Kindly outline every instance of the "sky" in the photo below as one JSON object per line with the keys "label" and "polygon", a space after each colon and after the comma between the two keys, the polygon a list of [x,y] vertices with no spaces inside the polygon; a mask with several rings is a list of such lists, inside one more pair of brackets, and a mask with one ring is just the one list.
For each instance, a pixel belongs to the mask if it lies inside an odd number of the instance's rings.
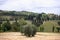
{"label": "sky", "polygon": [[58,14],[59,16],[60,12],[60,0],[0,0],[0,10],[5,10],[14,11],[12,10],[17,11],[27,11],[39,13],[43,12],[47,13],[51,13]]}

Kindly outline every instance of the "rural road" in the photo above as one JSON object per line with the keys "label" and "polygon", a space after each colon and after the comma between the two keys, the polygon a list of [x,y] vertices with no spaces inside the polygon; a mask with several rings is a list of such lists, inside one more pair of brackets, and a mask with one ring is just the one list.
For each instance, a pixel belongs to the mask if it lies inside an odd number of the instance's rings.
{"label": "rural road", "polygon": [[22,33],[18,32],[3,32],[5,33],[0,33],[0,40],[60,40],[60,33],[49,33],[37,32],[38,33],[34,36],[36,37],[27,37],[20,34]]}

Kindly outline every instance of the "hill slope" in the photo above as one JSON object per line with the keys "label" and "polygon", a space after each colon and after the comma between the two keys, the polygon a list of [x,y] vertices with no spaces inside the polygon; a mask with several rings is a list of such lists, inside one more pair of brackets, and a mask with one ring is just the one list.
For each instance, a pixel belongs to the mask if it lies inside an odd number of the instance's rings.
{"label": "hill slope", "polygon": [[40,31],[40,27],[44,27],[44,32],[52,32],[53,28],[53,25],[55,29],[54,30],[56,33],[57,31],[56,27],[60,27],[57,22],[59,21],[45,21],[39,28]]}

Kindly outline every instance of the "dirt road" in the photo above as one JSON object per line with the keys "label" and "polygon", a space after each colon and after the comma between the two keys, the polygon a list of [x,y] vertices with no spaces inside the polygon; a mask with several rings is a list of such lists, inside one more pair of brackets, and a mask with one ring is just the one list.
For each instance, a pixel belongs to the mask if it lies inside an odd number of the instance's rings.
{"label": "dirt road", "polygon": [[60,33],[45,33],[39,32],[34,36],[36,37],[27,37],[20,34],[22,33],[16,32],[3,32],[5,33],[0,33],[0,40],[60,40]]}

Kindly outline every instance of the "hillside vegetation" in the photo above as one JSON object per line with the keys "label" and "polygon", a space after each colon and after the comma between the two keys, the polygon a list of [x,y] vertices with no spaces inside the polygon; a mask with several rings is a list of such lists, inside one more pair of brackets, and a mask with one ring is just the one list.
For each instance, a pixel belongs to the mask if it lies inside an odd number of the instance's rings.
{"label": "hillside vegetation", "polygon": [[55,27],[54,32],[58,32],[57,31],[56,27],[60,27],[58,24],[58,21],[56,20],[52,20],[54,21],[46,21],[39,27],[38,27],[40,30],[40,27],[44,27],[44,32],[52,32],[53,28],[53,25]]}
{"label": "hillside vegetation", "polygon": [[[37,31],[42,32],[60,32],[60,15],[52,14],[47,14],[43,12],[41,13],[37,13],[25,11],[8,11],[0,10],[0,32],[21,32],[22,29],[23,31],[25,30],[21,28],[23,27],[24,29],[24,26],[29,25],[27,26],[31,25],[29,26],[35,25],[33,26],[37,27]],[[28,27],[27,29],[29,30]],[[32,30],[34,29],[29,29]],[[32,33],[33,33],[33,32],[32,31]]]}

